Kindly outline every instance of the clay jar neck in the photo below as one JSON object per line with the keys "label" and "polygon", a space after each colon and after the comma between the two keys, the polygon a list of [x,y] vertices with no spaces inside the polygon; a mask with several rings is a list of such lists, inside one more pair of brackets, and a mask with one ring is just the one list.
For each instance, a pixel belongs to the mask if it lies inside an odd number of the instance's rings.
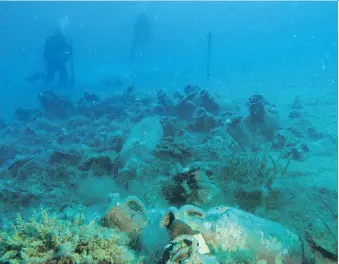
{"label": "clay jar neck", "polygon": [[253,123],[260,123],[264,121],[266,112],[265,109],[265,103],[264,98],[260,95],[255,95],[249,98],[249,104],[250,118]]}

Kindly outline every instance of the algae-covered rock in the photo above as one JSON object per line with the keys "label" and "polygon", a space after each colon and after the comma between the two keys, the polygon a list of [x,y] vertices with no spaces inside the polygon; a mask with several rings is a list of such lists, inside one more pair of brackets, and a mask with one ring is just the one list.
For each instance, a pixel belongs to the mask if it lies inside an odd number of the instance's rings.
{"label": "algae-covered rock", "polygon": [[156,148],[153,152],[154,156],[161,159],[174,160],[179,162],[180,163],[188,162],[192,155],[192,150],[191,146],[189,146],[187,141],[183,140],[182,140],[178,137],[164,137],[159,143]]}
{"label": "algae-covered rock", "polygon": [[218,187],[210,180],[209,176],[209,172],[203,169],[199,168],[193,168],[179,173],[175,175],[169,179],[164,181],[161,187],[162,192],[166,199],[170,204],[179,205],[179,206],[185,204],[186,202],[194,204],[206,204],[218,195],[219,195],[220,191]]}

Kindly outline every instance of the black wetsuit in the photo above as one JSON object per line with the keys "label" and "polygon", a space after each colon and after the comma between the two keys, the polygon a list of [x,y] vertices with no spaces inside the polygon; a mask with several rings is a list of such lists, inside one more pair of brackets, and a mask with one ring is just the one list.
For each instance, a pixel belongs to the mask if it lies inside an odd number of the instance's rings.
{"label": "black wetsuit", "polygon": [[71,50],[71,45],[64,35],[60,32],[59,34],[54,34],[46,39],[44,53],[44,59],[46,63],[47,68],[46,77],[46,82],[52,82],[54,79],[57,72],[59,75],[59,84],[63,84],[67,83],[69,78],[66,67],[66,63],[70,60],[71,56],[72,48]]}
{"label": "black wetsuit", "polygon": [[44,59],[46,63],[46,73],[37,73],[29,77],[28,79],[31,83],[39,79],[43,79],[49,83],[53,82],[56,74],[58,74],[59,80],[59,85],[64,85],[68,82],[69,78],[66,66],[66,63],[70,60],[72,53],[72,48],[71,44],[64,34],[60,31],[56,31],[54,34],[46,39],[44,50]]}

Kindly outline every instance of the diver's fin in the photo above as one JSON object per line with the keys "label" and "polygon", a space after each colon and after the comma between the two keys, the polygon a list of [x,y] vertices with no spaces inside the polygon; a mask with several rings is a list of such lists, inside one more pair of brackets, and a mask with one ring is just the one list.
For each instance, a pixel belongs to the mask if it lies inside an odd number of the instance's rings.
{"label": "diver's fin", "polygon": [[38,80],[45,80],[46,78],[46,77],[45,73],[36,73],[32,75],[27,77],[26,79],[28,82],[33,83],[37,81]]}

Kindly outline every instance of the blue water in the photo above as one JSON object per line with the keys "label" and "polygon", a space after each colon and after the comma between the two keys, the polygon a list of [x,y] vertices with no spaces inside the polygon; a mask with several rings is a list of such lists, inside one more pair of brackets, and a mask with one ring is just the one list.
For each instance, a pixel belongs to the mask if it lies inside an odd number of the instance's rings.
{"label": "blue water", "polygon": [[[74,41],[75,66],[78,83],[93,83],[109,73],[120,75],[133,74],[140,86],[169,88],[174,89],[191,82],[204,85],[206,73],[206,34],[210,31],[213,36],[213,44],[211,68],[212,73],[211,82],[222,89],[225,83],[234,87],[233,82],[246,81],[251,88],[259,86],[274,92],[289,85],[300,87],[302,80],[315,87],[326,85],[331,88],[336,88],[337,58],[337,10],[335,2],[218,2],[211,3],[172,2],[99,2],[22,3],[18,2],[1,2],[1,56],[0,60],[1,86],[16,90],[17,97],[11,99],[11,104],[17,103],[28,93],[22,80],[24,76],[44,67],[41,55],[45,39],[54,29],[62,18],[68,17],[70,22],[67,31]],[[152,41],[149,48],[150,52],[131,69],[128,64],[128,55],[132,40],[133,23],[136,13],[146,9],[152,26]],[[7,110],[12,105],[3,106],[2,112]],[[2,98],[6,94],[1,92]]]}
{"label": "blue water", "polygon": [[[185,85],[191,84],[207,90],[221,105],[226,104],[234,115],[248,116],[248,98],[255,94],[262,94],[278,114],[279,125],[274,128],[274,137],[291,133],[293,144],[297,146],[290,151],[300,151],[293,158],[286,177],[275,182],[284,193],[278,200],[288,200],[285,205],[267,212],[247,207],[226,192],[223,182],[215,180],[214,184],[221,188],[222,194],[208,202],[195,204],[205,209],[222,204],[239,208],[280,223],[295,231],[304,223],[328,223],[326,234],[337,247],[337,151],[338,125],[337,121],[338,89],[338,9],[337,1],[190,2],[14,2],[2,1],[0,5],[0,118],[7,126],[0,126],[0,165],[3,177],[0,181],[0,189],[17,192],[19,198],[34,192],[34,201],[26,205],[18,204],[13,200],[10,207],[7,200],[0,203],[0,218],[11,220],[16,211],[27,217],[41,205],[63,217],[68,214],[63,211],[68,205],[71,216],[78,210],[92,216],[103,214],[109,196],[119,200],[129,195],[136,195],[152,210],[162,212],[174,204],[166,198],[158,196],[161,191],[154,183],[164,175],[145,175],[155,172],[149,168],[142,171],[143,166],[159,158],[147,150],[158,148],[158,127],[154,124],[151,143],[145,143],[145,153],[120,165],[120,169],[138,165],[133,177],[139,177],[132,187],[119,186],[116,170],[101,177],[92,176],[83,183],[78,178],[75,182],[60,172],[62,185],[54,178],[55,193],[46,195],[38,180],[31,185],[30,180],[24,183],[34,188],[26,193],[21,187],[17,189],[15,177],[8,177],[11,166],[26,156],[43,168],[44,174],[50,162],[49,155],[55,151],[67,152],[74,148],[83,160],[106,152],[112,146],[113,138],[121,132],[128,138],[134,136],[147,141],[147,137],[132,129],[138,124],[139,104],[133,101],[125,110],[121,105],[121,98],[111,102],[114,107],[123,108],[113,117],[84,117],[78,113],[72,116],[75,125],[45,116],[44,110],[38,99],[40,93],[50,91],[58,95],[66,95],[76,104],[86,91],[95,94],[102,99],[124,91],[131,84],[139,97],[148,96],[153,99],[145,105],[145,109],[155,103],[157,92],[162,89],[169,97],[176,91],[183,93]],[[26,79],[32,74],[45,71],[46,65],[43,56],[45,41],[62,22],[66,21],[64,32],[73,44],[74,85],[72,89],[39,82],[31,84]],[[183,129],[188,136],[178,136],[185,144],[196,147],[207,146],[209,140],[237,141],[238,131],[228,135],[226,118],[219,113],[210,113],[216,121],[215,129],[193,134],[185,125]],[[138,44],[144,47],[143,52],[137,50],[133,64],[129,60],[133,42],[135,20],[140,13],[146,14],[150,30],[150,40]],[[15,113],[19,107],[42,110],[43,120],[52,124],[57,130],[52,132],[45,128],[38,128],[37,121],[21,122]],[[184,169],[194,162],[210,163],[218,159],[203,153],[194,153],[195,161],[178,160],[171,165],[171,174],[178,166]],[[291,106],[296,97],[300,98],[303,105],[299,119],[293,119]],[[70,200],[61,205],[62,209],[47,202],[53,195]],[[316,252],[316,263],[324,263],[331,258],[318,248]],[[65,164],[75,178],[84,176],[77,167]],[[122,84],[102,85],[109,78],[122,80]],[[151,244],[164,239],[163,233],[156,234]],[[305,206],[310,201],[315,204],[314,214],[309,216],[313,209]],[[244,147],[242,154],[258,150],[262,146],[249,150]],[[80,140],[68,143],[68,134]],[[39,134],[33,141],[29,136],[32,131]],[[299,199],[288,199],[289,193],[294,193]],[[280,149],[270,149],[278,158]],[[211,39],[209,51],[207,37],[210,32]],[[11,154],[12,147],[19,152],[15,155]],[[216,156],[229,149],[219,149]],[[299,211],[299,218],[289,217]],[[38,176],[33,169],[31,180]],[[141,28],[141,34],[147,34],[147,29]],[[67,62],[67,70],[70,74],[71,64]],[[57,140],[64,136],[63,144]]]}

